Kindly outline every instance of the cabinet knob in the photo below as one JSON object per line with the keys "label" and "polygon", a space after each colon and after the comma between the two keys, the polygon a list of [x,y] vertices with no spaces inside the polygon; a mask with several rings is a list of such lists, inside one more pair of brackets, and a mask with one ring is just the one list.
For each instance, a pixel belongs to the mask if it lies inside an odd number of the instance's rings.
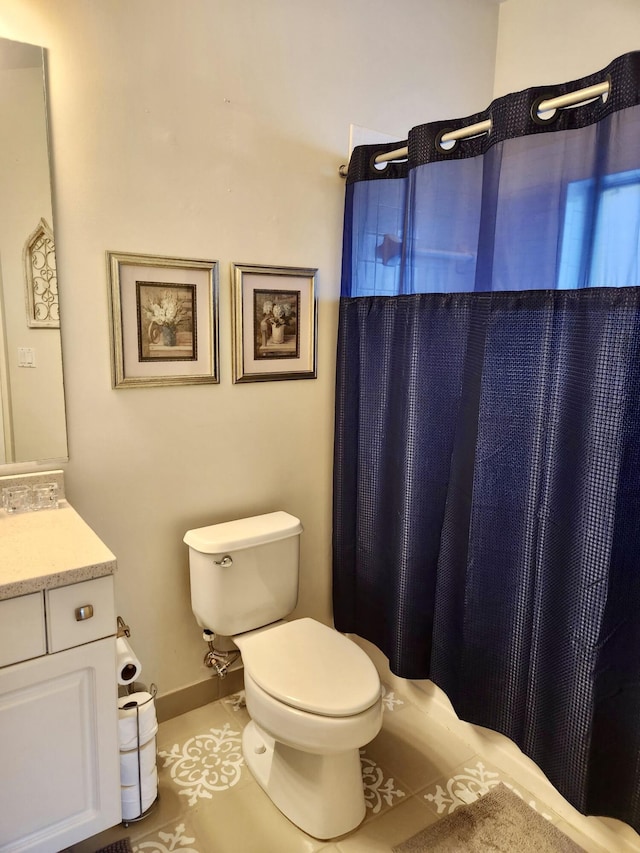
{"label": "cabinet knob", "polygon": [[87,604],[80,607],[76,608],[75,613],[75,617],[76,621],[83,621],[92,618],[94,614],[94,610],[93,605]]}

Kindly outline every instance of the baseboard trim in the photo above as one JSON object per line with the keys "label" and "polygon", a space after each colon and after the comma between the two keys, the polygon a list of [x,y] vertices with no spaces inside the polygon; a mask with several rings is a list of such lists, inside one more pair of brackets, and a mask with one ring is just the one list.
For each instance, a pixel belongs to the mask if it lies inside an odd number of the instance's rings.
{"label": "baseboard trim", "polygon": [[157,696],[155,701],[157,718],[160,723],[237,692],[244,689],[243,666],[232,670],[222,679],[211,675],[206,679]]}

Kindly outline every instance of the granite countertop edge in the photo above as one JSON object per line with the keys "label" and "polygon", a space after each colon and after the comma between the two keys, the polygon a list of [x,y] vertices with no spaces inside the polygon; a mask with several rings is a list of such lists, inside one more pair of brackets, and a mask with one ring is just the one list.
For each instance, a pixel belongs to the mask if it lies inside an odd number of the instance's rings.
{"label": "granite countertop edge", "polygon": [[116,572],[117,565],[115,560],[88,566],[78,567],[5,583],[0,583],[0,601],[72,584],[113,574]]}

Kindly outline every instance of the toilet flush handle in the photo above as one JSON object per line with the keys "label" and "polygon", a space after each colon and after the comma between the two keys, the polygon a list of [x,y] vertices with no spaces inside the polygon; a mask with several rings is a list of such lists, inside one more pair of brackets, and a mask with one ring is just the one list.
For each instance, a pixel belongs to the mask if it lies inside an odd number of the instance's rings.
{"label": "toilet flush handle", "polygon": [[225,568],[231,566],[233,563],[232,557],[229,555],[225,555],[220,561],[214,560],[214,564]]}

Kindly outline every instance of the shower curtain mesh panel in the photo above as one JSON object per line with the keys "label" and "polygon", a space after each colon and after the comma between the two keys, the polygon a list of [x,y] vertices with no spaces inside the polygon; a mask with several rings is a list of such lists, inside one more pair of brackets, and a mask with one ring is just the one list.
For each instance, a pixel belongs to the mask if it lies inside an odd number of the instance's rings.
{"label": "shower curtain mesh panel", "polygon": [[[640,830],[640,161],[640,52],[620,57],[599,73],[562,85],[531,89],[498,99],[482,114],[413,128],[408,137],[409,161],[376,168],[372,160],[385,146],[355,148],[347,181],[338,355],[334,484],[334,608],[336,628],[370,640],[388,656],[392,671],[408,679],[430,678],[446,692],[460,718],[504,733],[539,765],[558,790],[581,812],[618,817]],[[609,80],[609,96],[539,117],[539,101]],[[491,118],[491,132],[444,149],[438,141],[443,132]]]}

